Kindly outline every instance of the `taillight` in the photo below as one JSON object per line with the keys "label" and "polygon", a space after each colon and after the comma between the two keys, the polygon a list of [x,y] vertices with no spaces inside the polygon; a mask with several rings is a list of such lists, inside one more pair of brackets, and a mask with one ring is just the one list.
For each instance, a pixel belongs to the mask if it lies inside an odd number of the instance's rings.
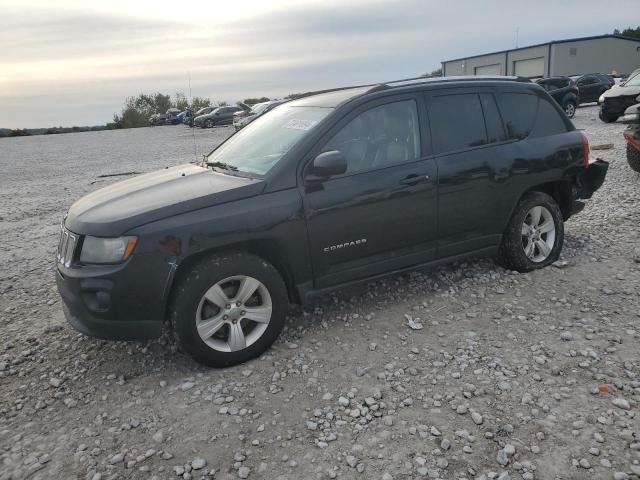
{"label": "taillight", "polygon": [[582,140],[581,139],[583,150],[583,159],[585,167],[588,167],[589,163],[589,158],[590,148],[588,139],[584,132],[581,132]]}

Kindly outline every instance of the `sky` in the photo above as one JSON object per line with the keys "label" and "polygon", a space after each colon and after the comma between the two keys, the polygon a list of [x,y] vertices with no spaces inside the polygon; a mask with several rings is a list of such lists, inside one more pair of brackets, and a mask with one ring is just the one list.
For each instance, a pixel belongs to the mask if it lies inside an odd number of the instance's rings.
{"label": "sky", "polygon": [[191,94],[230,102],[256,96],[280,97],[296,92],[387,81],[420,75],[440,67],[443,60],[515,47],[517,27],[519,46],[569,38],[610,33],[631,23],[629,12],[637,11],[638,0],[616,0],[614,9],[605,7],[600,0],[483,1],[479,0],[187,0],[0,0],[0,100],[3,106],[0,127],[19,128],[105,124],[121,111],[125,98],[142,92],[189,93],[189,75],[191,79]]}

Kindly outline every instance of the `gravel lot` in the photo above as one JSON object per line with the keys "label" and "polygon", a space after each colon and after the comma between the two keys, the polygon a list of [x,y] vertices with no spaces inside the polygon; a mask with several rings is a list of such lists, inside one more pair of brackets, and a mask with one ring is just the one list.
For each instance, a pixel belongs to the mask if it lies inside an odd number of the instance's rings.
{"label": "gravel lot", "polygon": [[[80,336],[65,323],[54,283],[52,262],[60,219],[70,204],[83,194],[124,177],[98,177],[106,174],[148,171],[194,159],[194,142],[188,128],[170,127],[0,140],[1,189],[0,218],[2,236],[0,304],[0,478],[175,479],[179,478],[322,479],[625,479],[640,478],[640,208],[640,177],[626,165],[621,124],[602,124],[594,106],[579,109],[573,122],[587,132],[592,144],[613,143],[615,148],[591,153],[611,162],[607,181],[582,213],[568,221],[563,258],[553,267],[526,275],[505,271],[487,259],[403,275],[323,298],[310,307],[293,310],[283,336],[265,356],[239,367],[219,371],[201,367],[182,354],[166,339],[145,344],[105,342]],[[199,155],[231,132],[227,128],[196,132],[196,150]],[[425,325],[420,331],[407,328],[407,316]]]}

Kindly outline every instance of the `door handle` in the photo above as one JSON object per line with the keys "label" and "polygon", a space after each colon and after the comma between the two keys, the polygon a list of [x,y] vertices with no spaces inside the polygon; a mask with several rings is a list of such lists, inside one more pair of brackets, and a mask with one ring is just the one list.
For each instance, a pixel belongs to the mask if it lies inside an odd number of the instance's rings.
{"label": "door handle", "polygon": [[421,183],[425,183],[429,181],[430,179],[429,175],[418,175],[412,174],[401,180],[400,181],[401,184],[410,186],[415,185]]}

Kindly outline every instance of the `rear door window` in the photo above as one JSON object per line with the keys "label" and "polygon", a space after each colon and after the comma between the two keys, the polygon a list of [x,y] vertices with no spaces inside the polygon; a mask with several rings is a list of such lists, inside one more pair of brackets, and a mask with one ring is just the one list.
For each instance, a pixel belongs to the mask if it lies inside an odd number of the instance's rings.
{"label": "rear door window", "polygon": [[520,93],[502,93],[500,100],[502,117],[504,120],[507,131],[507,135],[509,139],[520,140],[526,138],[530,134],[535,122],[538,105],[538,97],[532,94]]}
{"label": "rear door window", "polygon": [[478,94],[473,93],[469,94],[455,94],[429,97],[428,106],[434,152],[436,154],[483,145],[487,143],[487,135],[481,102]]}

